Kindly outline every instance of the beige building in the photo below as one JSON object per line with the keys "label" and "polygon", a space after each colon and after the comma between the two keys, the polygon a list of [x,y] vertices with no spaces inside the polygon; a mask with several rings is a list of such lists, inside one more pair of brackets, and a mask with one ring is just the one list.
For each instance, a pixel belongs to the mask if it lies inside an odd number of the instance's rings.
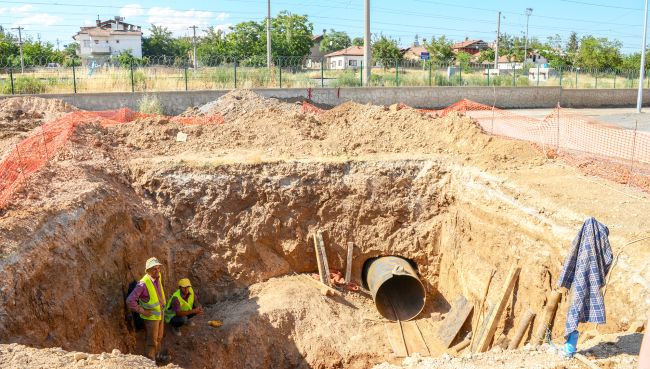
{"label": "beige building", "polygon": [[327,62],[327,69],[356,69],[361,67],[363,59],[363,47],[357,46],[351,46],[351,47],[333,52],[325,55]]}

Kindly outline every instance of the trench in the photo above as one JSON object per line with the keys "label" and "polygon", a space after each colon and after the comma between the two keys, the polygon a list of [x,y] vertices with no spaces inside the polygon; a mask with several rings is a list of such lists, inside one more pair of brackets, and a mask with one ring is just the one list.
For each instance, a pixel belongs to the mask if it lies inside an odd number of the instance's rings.
{"label": "trench", "polygon": [[[85,204],[74,219],[65,219],[66,231],[74,230],[74,236],[60,237],[46,232],[62,232],[44,228],[39,240],[49,245],[43,260],[9,268],[23,279],[14,286],[34,291],[26,297],[14,296],[21,308],[5,305],[4,312],[16,318],[0,324],[0,330],[17,342],[95,352],[118,350],[141,353],[142,332],[135,332],[125,316],[124,298],[127,284],[141,276],[145,259],[155,255],[165,264],[164,281],[170,295],[178,278],[189,277],[207,313],[196,318],[197,326],[179,338],[168,334],[165,341],[175,363],[185,368],[278,367],[370,367],[389,358],[392,351],[383,331],[388,313],[381,312],[382,299],[403,300],[404,281],[389,279],[387,292],[374,303],[370,292],[345,292],[342,298],[324,298],[314,286],[302,282],[294,273],[315,273],[317,264],[310,237],[317,229],[323,232],[330,268],[345,270],[347,243],[355,244],[351,278],[359,284],[364,283],[364,264],[376,257],[395,255],[411,260],[427,301],[413,314],[415,319],[428,318],[433,312],[447,313],[459,293],[471,300],[479,299],[491,269],[497,270],[495,283],[503,280],[509,265],[516,261],[528,268],[500,326],[506,343],[518,316],[529,306],[541,306],[548,286],[545,275],[556,266],[547,256],[537,252],[550,242],[542,226],[518,212],[497,211],[512,205],[471,189],[468,183],[478,180],[470,172],[438,157],[405,160],[305,161],[248,164],[156,162],[136,159],[129,163],[129,186],[111,182],[87,196],[95,201]],[[70,285],[65,279],[47,272],[71,264],[78,267],[79,280]],[[225,322],[218,330],[204,323],[212,319]],[[93,288],[93,293],[84,295],[86,288]]]}

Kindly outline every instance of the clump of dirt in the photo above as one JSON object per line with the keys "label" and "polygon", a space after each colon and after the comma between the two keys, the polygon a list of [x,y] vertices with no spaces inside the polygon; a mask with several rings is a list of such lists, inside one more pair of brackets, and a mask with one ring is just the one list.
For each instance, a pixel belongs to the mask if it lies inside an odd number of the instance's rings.
{"label": "clump of dirt", "polygon": [[238,89],[227,93],[216,100],[206,104],[197,108],[191,108],[185,111],[181,116],[197,116],[219,114],[223,116],[228,121],[250,112],[271,109],[277,109],[286,112],[300,112],[300,106],[295,104],[283,102],[277,99],[263,97],[250,90],[242,89]]}
{"label": "clump of dirt", "polygon": [[44,123],[57,119],[70,112],[78,110],[77,108],[59,99],[46,99],[38,97],[29,96],[0,99],[0,159],[3,158],[12,147],[26,136],[28,132]]}
{"label": "clump of dirt", "polygon": [[[66,351],[60,348],[41,349],[37,349],[17,344],[0,344],[0,367],[7,368],[53,368],[62,369],[84,367],[93,369],[115,369],[138,368],[148,369],[161,368],[156,363],[143,356],[138,355],[122,354],[118,349],[114,350],[110,353],[105,352],[97,354],[89,354],[80,352]],[[179,367],[173,364],[167,364],[164,368],[174,369]]]}

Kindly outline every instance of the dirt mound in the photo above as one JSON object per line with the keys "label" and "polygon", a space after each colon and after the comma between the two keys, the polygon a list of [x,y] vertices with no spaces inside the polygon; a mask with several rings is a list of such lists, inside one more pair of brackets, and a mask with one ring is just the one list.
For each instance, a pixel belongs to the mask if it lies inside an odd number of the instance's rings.
{"label": "dirt mound", "polygon": [[278,109],[285,112],[300,112],[300,106],[290,103],[286,103],[274,98],[269,98],[263,97],[250,90],[238,89],[227,93],[216,100],[199,107],[186,110],[182,115],[185,116],[192,116],[209,115],[217,113],[222,115],[226,120],[230,120],[249,112],[270,109]]}
{"label": "dirt mound", "polygon": [[[80,352],[66,351],[60,348],[42,349],[37,349],[17,344],[0,344],[0,367],[5,368],[77,368],[81,366],[86,368],[107,369],[116,369],[137,368],[150,369],[159,368],[156,363],[142,356],[136,355],[122,354],[119,350],[115,350],[110,353],[90,354]],[[181,368],[173,364],[169,364],[163,367],[170,369]]]}
{"label": "dirt mound", "polygon": [[78,109],[59,99],[46,99],[38,97],[29,96],[0,99],[0,159],[17,143],[26,136],[28,132],[44,123],[59,118],[67,113]]}

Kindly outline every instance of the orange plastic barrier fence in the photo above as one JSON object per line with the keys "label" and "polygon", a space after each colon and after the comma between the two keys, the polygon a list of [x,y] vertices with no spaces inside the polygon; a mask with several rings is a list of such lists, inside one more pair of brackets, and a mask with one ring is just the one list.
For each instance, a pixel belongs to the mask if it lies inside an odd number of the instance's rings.
{"label": "orange plastic barrier fence", "polygon": [[303,114],[308,112],[313,113],[322,113],[326,110],[317,107],[310,103],[304,100],[301,109],[301,113],[303,113]]}
{"label": "orange plastic barrier fence", "polygon": [[[119,110],[105,111],[78,111],[70,113],[57,120],[46,123],[32,131],[25,139],[16,145],[0,163],[0,207],[3,207],[11,196],[29,176],[46,164],[48,160],[56,154],[59,148],[67,142],[77,125],[92,122],[97,122],[105,127],[128,123],[140,118],[153,118],[158,116],[150,114],[143,114],[124,108]],[[224,118],[219,115],[200,117],[171,117],[169,121],[187,125],[198,124],[220,124],[224,122]]]}
{"label": "orange plastic barrier fence", "polygon": [[485,132],[503,137],[528,141],[536,144],[548,155],[559,155],[561,159],[588,174],[600,176],[621,183],[632,184],[650,193],[650,132],[639,131],[606,124],[566,109],[558,107],[542,120],[519,115],[500,109],[467,100],[462,100],[438,112],[441,117],[453,112],[466,115],[477,121]]}

